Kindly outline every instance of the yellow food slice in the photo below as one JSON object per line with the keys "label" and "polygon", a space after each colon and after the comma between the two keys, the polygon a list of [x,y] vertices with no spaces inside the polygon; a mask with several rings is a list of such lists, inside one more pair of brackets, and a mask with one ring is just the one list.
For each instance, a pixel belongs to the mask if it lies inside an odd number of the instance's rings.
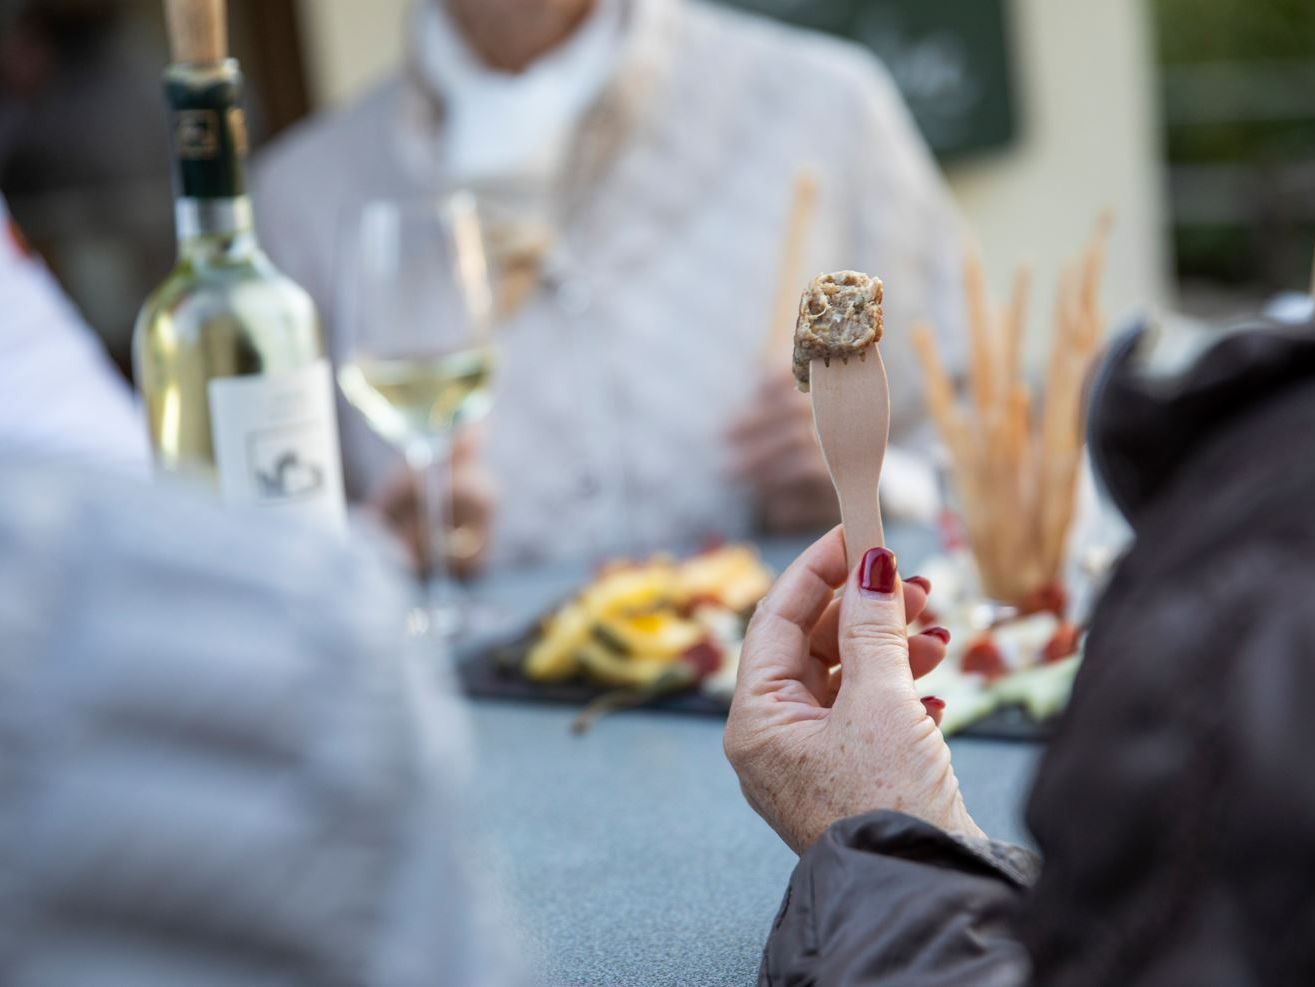
{"label": "yellow food slice", "polygon": [[661,660],[626,659],[595,642],[588,642],[577,652],[580,662],[589,678],[601,685],[622,687],[650,685],[672,668],[672,662]]}
{"label": "yellow food slice", "polygon": [[669,564],[655,563],[642,566],[621,568],[605,574],[597,583],[585,590],[580,599],[580,604],[597,620],[603,620],[619,614],[654,608],[666,603],[677,602],[684,596],[674,567]]}
{"label": "yellow food slice", "polygon": [[708,597],[719,600],[732,610],[743,611],[756,604],[770,588],[772,579],[771,573],[762,562],[756,550],[746,545],[729,545],[691,558],[680,567],[679,580],[685,593],[690,597]]}
{"label": "yellow food slice", "polygon": [[672,611],[656,611],[602,622],[599,626],[621,644],[631,659],[673,661],[706,637],[706,630],[696,622],[684,619]]}
{"label": "yellow food slice", "polygon": [[538,681],[560,681],[571,677],[579,672],[580,668],[576,653],[590,635],[594,622],[589,613],[577,603],[569,603],[547,623],[539,640],[532,646],[525,660],[524,673],[529,678]]}

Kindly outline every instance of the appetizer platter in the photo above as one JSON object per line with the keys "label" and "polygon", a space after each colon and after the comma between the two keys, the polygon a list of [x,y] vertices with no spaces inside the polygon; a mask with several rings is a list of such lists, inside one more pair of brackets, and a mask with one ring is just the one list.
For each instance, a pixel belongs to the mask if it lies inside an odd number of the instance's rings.
{"label": "appetizer platter", "polygon": [[[588,728],[602,714],[640,706],[708,716],[724,716],[732,697],[744,631],[755,607],[775,575],[752,545],[726,545],[680,561],[661,555],[641,563],[618,563],[604,567],[588,585],[510,642],[469,656],[460,667],[465,690],[475,696],[574,705],[582,710],[577,729]],[[919,569],[933,581],[938,608],[931,616],[955,635],[944,664],[920,683],[948,703],[941,728],[947,733],[1034,740],[1045,735],[1050,721],[1063,707],[1077,665],[1075,631],[1050,611],[1005,619],[993,628],[981,628],[982,609],[971,593],[971,560],[943,554]]]}
{"label": "appetizer platter", "polygon": [[951,631],[952,639],[944,663],[918,681],[920,691],[940,697],[946,704],[941,726],[947,735],[963,732],[1001,736],[1035,737],[1065,707],[1080,660],[1082,640],[1081,628],[1066,618],[1069,604],[1062,591],[1036,597],[1027,610],[984,603],[977,588],[978,577],[972,559],[963,551],[940,554],[919,568],[933,586],[933,609],[923,614],[913,631],[939,624]]}
{"label": "appetizer platter", "polygon": [[462,663],[465,689],[475,695],[572,703],[584,707],[575,729],[582,730],[603,714],[635,706],[656,704],[673,710],[723,715],[732,696],[745,629],[755,607],[770,587],[774,575],[751,545],[727,545],[708,549],[682,561],[662,554],[641,562],[615,562],[603,567],[590,583],[513,642]]}

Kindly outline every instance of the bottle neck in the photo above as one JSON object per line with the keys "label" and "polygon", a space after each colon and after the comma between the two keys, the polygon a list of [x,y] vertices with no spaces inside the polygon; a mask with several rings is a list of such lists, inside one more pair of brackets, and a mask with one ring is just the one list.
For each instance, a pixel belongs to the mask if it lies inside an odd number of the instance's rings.
{"label": "bottle neck", "polygon": [[165,71],[164,86],[171,119],[176,193],[176,221],[180,256],[192,259],[238,259],[256,251],[250,200],[247,196],[245,170],[247,139],[244,116],[240,104],[242,79],[237,63],[230,59],[221,63],[172,65]]}
{"label": "bottle neck", "polygon": [[248,258],[258,251],[250,199],[245,194],[233,197],[215,198],[179,197],[175,203],[175,215],[179,257],[194,261],[235,261]]}

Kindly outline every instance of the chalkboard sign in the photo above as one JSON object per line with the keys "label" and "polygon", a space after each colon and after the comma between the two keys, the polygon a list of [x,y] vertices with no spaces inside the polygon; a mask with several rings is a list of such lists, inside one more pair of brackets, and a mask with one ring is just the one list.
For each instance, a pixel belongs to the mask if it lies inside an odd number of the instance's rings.
{"label": "chalkboard sign", "polygon": [[722,0],[731,5],[763,13],[794,24],[847,37],[864,44],[880,57],[895,79],[932,149],[943,159],[1007,145],[1015,136],[1016,125],[1006,0]]}

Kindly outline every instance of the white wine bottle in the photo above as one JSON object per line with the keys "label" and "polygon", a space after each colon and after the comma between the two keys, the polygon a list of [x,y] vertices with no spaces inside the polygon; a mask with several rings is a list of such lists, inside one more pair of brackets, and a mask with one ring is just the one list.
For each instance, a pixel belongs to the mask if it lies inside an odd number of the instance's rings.
{"label": "white wine bottle", "polygon": [[332,376],[314,306],[307,293],[275,268],[258,244],[245,185],[246,131],[240,100],[242,80],[238,64],[228,57],[223,0],[166,0],[174,62],[166,71],[163,84],[171,116],[175,172],[178,260],[172,272],[147,300],[137,320],[133,343],[135,376],[145,405],[157,469],[200,476],[217,489],[226,502],[343,525],[345,509]]}

